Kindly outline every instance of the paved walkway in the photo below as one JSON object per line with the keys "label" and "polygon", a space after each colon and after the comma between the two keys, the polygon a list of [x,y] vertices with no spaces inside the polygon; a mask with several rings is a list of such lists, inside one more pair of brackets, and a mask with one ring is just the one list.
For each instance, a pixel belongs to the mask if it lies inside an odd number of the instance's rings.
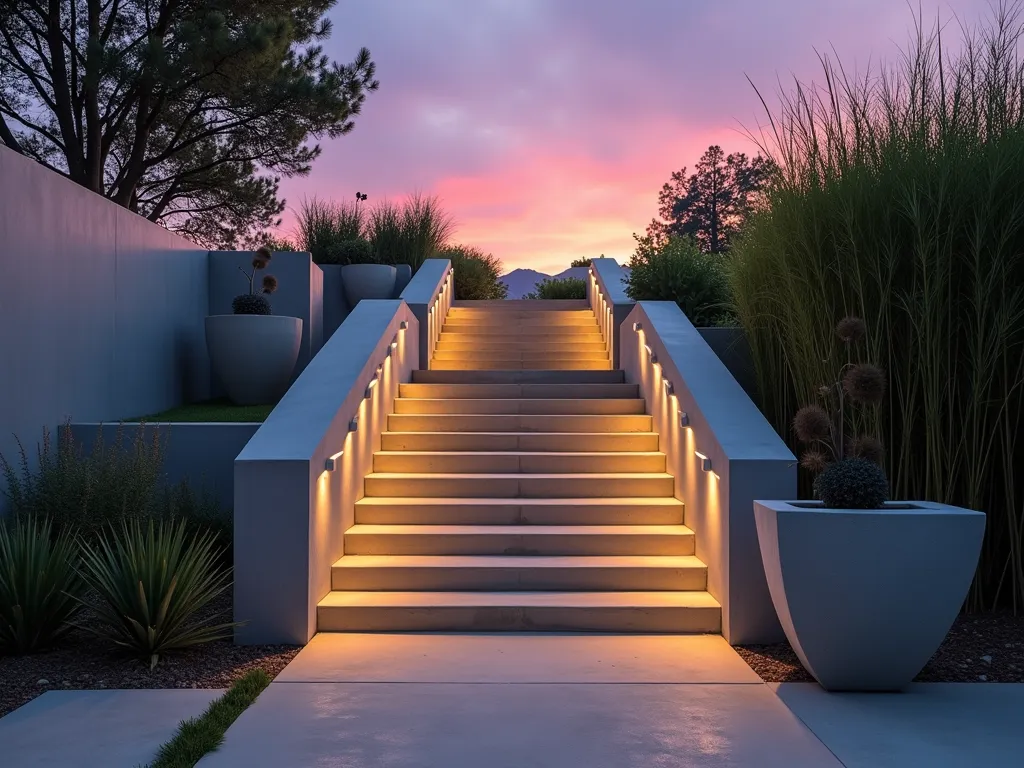
{"label": "paved walkway", "polygon": [[228,732],[224,747],[199,763],[202,768],[329,766],[333,768],[526,768],[617,768],[743,766],[754,768],[877,768],[917,766],[932,768],[1016,765],[1024,751],[1024,735],[1015,721],[1024,705],[1024,685],[929,685],[896,695],[830,695],[808,684],[764,685],[719,636],[395,635],[324,635],[317,637]]}

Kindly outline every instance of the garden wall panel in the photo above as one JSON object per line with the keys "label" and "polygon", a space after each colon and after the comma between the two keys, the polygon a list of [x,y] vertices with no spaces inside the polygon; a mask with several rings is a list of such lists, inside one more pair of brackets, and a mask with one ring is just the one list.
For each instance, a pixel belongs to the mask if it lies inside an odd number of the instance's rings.
{"label": "garden wall panel", "polygon": [[164,410],[188,400],[208,398],[210,376],[205,347],[204,322],[208,301],[208,252],[6,148],[0,146],[0,273],[5,287],[0,294],[0,452],[10,459],[17,458],[16,433],[33,457],[44,426],[52,430],[69,416],[79,421],[106,421]]}

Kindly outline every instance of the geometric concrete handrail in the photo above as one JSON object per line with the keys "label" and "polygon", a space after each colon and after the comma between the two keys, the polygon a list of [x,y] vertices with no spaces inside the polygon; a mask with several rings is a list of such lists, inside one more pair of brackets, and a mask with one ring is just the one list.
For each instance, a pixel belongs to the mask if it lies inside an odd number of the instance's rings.
{"label": "geometric concrete handrail", "polygon": [[635,302],[626,295],[624,281],[626,273],[613,258],[597,258],[592,259],[586,282],[586,297],[599,322],[613,368],[619,368],[619,355],[618,330],[633,308]]}
{"label": "geometric concrete handrail", "polygon": [[380,449],[380,436],[401,382],[411,381],[411,371],[419,368],[419,323],[404,300],[361,300],[356,307],[304,370],[237,457],[234,466],[234,617],[246,623],[236,630],[235,641],[241,644],[287,643],[304,644],[315,634],[317,604],[330,590],[331,565],[344,553],[343,533],[354,523],[354,504],[363,494],[364,478],[371,470],[373,453]]}
{"label": "geometric concrete handrail", "polygon": [[722,605],[723,636],[732,644],[776,642],[783,636],[767,586],[759,546],[753,507],[754,499],[792,499],[797,495],[796,458],[675,302],[637,302],[619,329],[620,366],[629,382],[639,384],[668,462],[668,470],[676,479],[676,497],[685,502],[685,524],[695,532],[696,554],[708,567],[708,590]]}
{"label": "geometric concrete handrail", "polygon": [[423,367],[427,368],[430,362],[448,311],[454,299],[454,274],[450,259],[426,259],[420,267],[400,296],[408,305],[419,321],[419,358]]}

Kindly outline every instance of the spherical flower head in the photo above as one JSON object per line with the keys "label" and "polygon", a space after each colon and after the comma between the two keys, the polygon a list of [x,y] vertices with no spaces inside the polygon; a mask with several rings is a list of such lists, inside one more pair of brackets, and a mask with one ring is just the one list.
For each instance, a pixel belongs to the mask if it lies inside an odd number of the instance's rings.
{"label": "spherical flower head", "polygon": [[805,444],[828,439],[831,435],[832,423],[827,413],[818,405],[809,405],[801,408],[796,414],[793,421],[793,429],[798,439]]}
{"label": "spherical flower head", "polygon": [[866,334],[866,323],[860,318],[852,316],[847,316],[840,321],[837,325],[836,331],[841,340],[848,344],[855,343],[861,340]]}
{"label": "spherical flower head", "polygon": [[256,250],[256,255],[251,263],[255,269],[264,269],[272,259],[272,253],[268,247],[264,246]]}
{"label": "spherical flower head", "polygon": [[827,468],[828,464],[828,458],[825,453],[817,450],[808,450],[802,456],[800,462],[801,466],[815,474],[819,474]]}
{"label": "spherical flower head", "polygon": [[272,275],[265,275],[262,281],[263,293],[268,294],[275,292],[278,287],[278,281],[276,277]]}
{"label": "spherical flower head", "polygon": [[869,363],[862,363],[849,368],[843,378],[842,385],[845,392],[854,402],[865,404],[877,404],[883,400],[886,388],[886,378],[884,372],[878,367]]}
{"label": "spherical flower head", "polygon": [[849,456],[855,458],[862,458],[880,465],[882,464],[884,457],[884,447],[882,443],[878,438],[871,436],[857,436],[850,441],[848,452]]}

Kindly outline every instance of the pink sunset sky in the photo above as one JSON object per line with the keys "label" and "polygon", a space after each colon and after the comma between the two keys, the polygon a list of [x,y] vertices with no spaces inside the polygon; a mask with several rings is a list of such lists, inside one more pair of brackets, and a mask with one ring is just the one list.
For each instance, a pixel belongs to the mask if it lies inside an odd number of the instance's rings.
{"label": "pink sunset sky", "polygon": [[[554,274],[566,268],[573,258],[603,254],[625,261],[633,248],[632,232],[642,233],[657,210],[657,192],[673,171],[692,167],[710,143],[752,155],[758,150],[748,136],[768,121],[747,75],[774,106],[780,86],[789,92],[794,79],[822,81],[818,53],[834,49],[847,69],[895,61],[909,43],[917,0],[802,0],[343,0],[330,12],[335,28],[324,52],[347,64],[362,45],[371,49],[381,88],[369,96],[352,134],[323,144],[323,154],[307,178],[282,180],[282,193],[289,202],[281,231],[288,233],[294,225],[294,209],[306,195],[350,200],[357,190],[368,194],[370,203],[385,197],[398,200],[414,190],[439,196],[458,224],[455,241],[483,248],[502,258],[507,271],[523,266]],[[991,14],[989,0],[920,0],[926,24],[947,21],[944,43],[958,48],[961,22],[973,27]]]}

